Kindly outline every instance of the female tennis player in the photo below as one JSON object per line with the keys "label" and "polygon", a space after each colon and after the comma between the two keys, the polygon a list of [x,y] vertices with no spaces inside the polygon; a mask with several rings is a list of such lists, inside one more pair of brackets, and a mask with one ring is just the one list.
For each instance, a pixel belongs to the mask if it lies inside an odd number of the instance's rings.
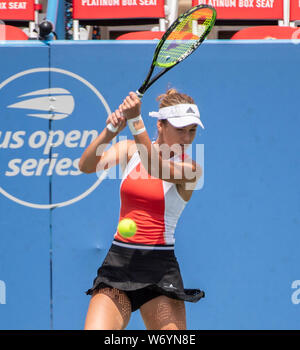
{"label": "female tennis player", "polygon": [[[192,98],[173,89],[158,97],[160,104],[159,111],[150,113],[150,116],[157,118],[158,137],[155,142],[151,142],[141,116],[141,101],[133,91],[127,96],[117,110],[108,117],[106,124],[110,123],[119,131],[113,132],[106,128],[84,151],[79,164],[80,170],[85,173],[92,173],[118,164],[122,166],[123,174],[120,190],[121,204],[119,221],[125,218],[133,219],[138,227],[134,236],[126,238],[119,233],[117,229],[110,249],[94,280],[93,286],[86,293],[92,296],[90,302],[85,323],[85,330],[97,329],[108,330],[126,329],[131,313],[139,309],[147,330],[186,330],[185,301],[196,302],[205,295],[200,289],[184,289],[183,283],[178,263],[174,254],[174,232],[179,218],[185,206],[190,199],[197,182],[202,173],[201,167],[184,154],[184,147],[191,144],[195,137],[198,125],[203,128],[198,109]],[[117,142],[106,151],[102,149],[128,124],[134,139]]]}

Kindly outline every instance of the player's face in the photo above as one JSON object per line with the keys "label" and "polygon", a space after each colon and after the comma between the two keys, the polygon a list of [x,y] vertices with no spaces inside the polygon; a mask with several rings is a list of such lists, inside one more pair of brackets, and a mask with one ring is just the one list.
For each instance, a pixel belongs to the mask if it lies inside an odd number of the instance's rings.
{"label": "player's face", "polygon": [[177,128],[173,126],[168,122],[162,125],[161,126],[161,130],[163,138],[164,143],[170,145],[168,146],[176,145],[180,145],[183,149],[184,145],[190,145],[193,141],[196,135],[197,128],[197,124],[194,124],[179,128]]}

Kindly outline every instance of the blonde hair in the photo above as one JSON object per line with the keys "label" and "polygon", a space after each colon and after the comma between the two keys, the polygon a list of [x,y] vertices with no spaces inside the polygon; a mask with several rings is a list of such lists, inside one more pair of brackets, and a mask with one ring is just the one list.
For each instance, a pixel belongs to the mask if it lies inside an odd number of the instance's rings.
{"label": "blonde hair", "polygon": [[159,102],[159,108],[161,108],[171,106],[178,104],[195,104],[193,98],[185,94],[179,92],[174,88],[172,88],[167,90],[165,94],[160,95],[157,99]]}

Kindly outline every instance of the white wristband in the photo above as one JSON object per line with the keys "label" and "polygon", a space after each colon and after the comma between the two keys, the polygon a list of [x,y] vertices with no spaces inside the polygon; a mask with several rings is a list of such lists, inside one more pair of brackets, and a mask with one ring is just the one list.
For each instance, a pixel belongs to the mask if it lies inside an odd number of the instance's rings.
{"label": "white wristband", "polygon": [[115,133],[118,131],[118,127],[115,127],[110,123],[106,125],[106,127],[110,132]]}
{"label": "white wristband", "polygon": [[139,121],[143,121],[142,117],[141,116],[140,114],[138,117],[132,119],[128,119],[127,122],[130,130],[133,136],[134,135],[138,135],[145,131],[146,130],[145,127],[142,128],[138,130],[135,129],[134,123],[138,122]]}

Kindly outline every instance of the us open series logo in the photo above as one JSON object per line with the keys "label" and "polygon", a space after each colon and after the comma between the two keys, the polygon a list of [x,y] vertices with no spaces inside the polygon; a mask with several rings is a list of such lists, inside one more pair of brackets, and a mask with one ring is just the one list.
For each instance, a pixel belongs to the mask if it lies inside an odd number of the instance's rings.
{"label": "us open series logo", "polygon": [[[86,177],[84,181],[80,180],[81,174],[78,168],[79,160],[83,151],[98,135],[98,131],[104,124],[104,119],[111,111],[106,101],[99,91],[90,83],[82,77],[66,70],[55,68],[36,68],[21,72],[10,77],[0,84],[0,112],[2,128],[0,130],[0,150],[1,154],[0,193],[9,199],[21,205],[39,209],[47,209],[69,205],[84,198],[99,186],[106,174],[98,177]],[[58,189],[51,204],[49,204],[48,194],[50,176]],[[69,194],[61,181],[68,176]],[[91,112],[99,117],[99,124],[95,126],[95,118],[91,118]]]}

